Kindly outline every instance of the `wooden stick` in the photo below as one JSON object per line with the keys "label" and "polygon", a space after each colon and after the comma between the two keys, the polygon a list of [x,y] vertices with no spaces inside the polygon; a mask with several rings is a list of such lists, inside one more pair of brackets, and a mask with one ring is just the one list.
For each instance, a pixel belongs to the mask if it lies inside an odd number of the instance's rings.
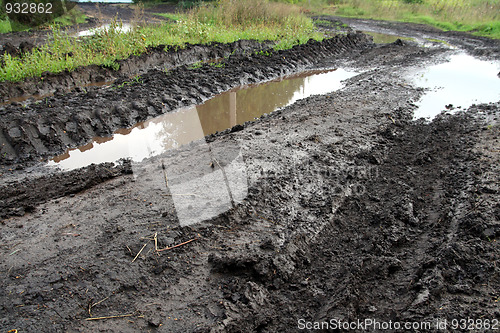
{"label": "wooden stick", "polygon": [[110,298],[110,296],[107,297],[91,305],[91,307],[93,307],[101,303]]}
{"label": "wooden stick", "polygon": [[154,236],[155,248],[156,251],[158,251],[157,240],[157,231]]}
{"label": "wooden stick", "polygon": [[84,319],[87,321],[96,320],[108,319],[115,318],[120,318],[133,316],[135,314],[126,314],[124,315],[109,316],[103,317],[98,317],[88,318]]}
{"label": "wooden stick", "polygon": [[169,187],[167,175],[166,169],[164,163],[162,159],[161,163],[162,161],[162,167],[164,175],[164,177],[167,189]]}
{"label": "wooden stick", "polygon": [[189,243],[194,241],[198,239],[199,238],[195,238],[191,239],[185,242],[169,247],[167,247],[163,249],[155,250],[158,252],[160,252],[172,249]]}
{"label": "wooden stick", "polygon": [[133,262],[134,262],[146,246],[148,243],[149,242],[146,242],[141,249],[137,254],[135,257],[132,261]]}

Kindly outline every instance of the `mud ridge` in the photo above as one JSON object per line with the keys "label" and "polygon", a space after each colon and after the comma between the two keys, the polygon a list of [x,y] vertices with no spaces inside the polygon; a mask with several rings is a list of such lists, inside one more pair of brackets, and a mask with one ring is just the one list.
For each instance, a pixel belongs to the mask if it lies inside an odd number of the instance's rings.
{"label": "mud ridge", "polygon": [[97,165],[92,165],[86,168],[65,173],[50,174],[45,176],[27,179],[22,182],[12,183],[8,185],[0,186],[0,218],[16,215],[23,215],[27,212],[33,211],[37,205],[52,199],[74,194],[84,190],[117,176],[132,173],[130,163],[126,162],[116,165],[109,163],[104,163]]}

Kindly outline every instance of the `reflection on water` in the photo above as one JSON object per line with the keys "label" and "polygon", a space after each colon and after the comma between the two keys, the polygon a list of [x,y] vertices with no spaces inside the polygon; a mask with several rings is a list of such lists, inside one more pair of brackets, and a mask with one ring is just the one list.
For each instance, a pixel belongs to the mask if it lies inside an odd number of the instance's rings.
{"label": "reflection on water", "polygon": [[[98,32],[110,30],[111,24],[107,24],[94,28],[88,30],[80,31],[74,35],[74,37],[78,37],[89,36],[96,34]],[[122,33],[125,33],[131,30],[131,25],[126,23],[122,23],[121,25],[116,27],[116,30]]]}
{"label": "reflection on water", "polygon": [[313,71],[258,85],[254,85],[229,91],[213,98],[198,106],[181,109],[138,124],[130,129],[123,129],[116,131],[113,137],[103,138],[94,138],[93,142],[79,148],[70,150],[50,161],[48,165],[56,165],[64,169],[74,169],[95,163],[114,162],[121,158],[130,158],[135,161],[141,161],[145,158],[160,154],[165,151],[201,139],[205,136],[234,126],[256,118],[293,103],[299,99],[316,94],[322,94],[336,90],[342,87],[341,81],[356,75],[356,73],[340,69],[327,71]]}
{"label": "reflection on water", "polygon": [[197,106],[199,116],[205,135],[211,134],[257,118],[266,113],[270,113],[280,108],[291,104],[300,99],[316,94],[324,94],[338,89],[342,87],[341,81],[354,76],[356,73],[340,69],[327,71],[312,71],[303,73],[280,80],[233,90],[217,96],[201,105]]}
{"label": "reflection on water", "polygon": [[111,137],[101,138],[97,137],[93,139],[93,142],[75,149],[71,149],[49,161],[48,165],[57,165],[64,169],[74,169],[95,163],[112,162],[119,160],[121,158],[130,158],[135,161],[141,161],[145,158],[157,155],[165,151],[204,137],[204,133],[195,107],[182,109],[173,113],[169,113],[145,122],[138,123],[132,129],[120,129]]}
{"label": "reflection on water", "polygon": [[414,116],[416,119],[421,118],[432,118],[448,107],[465,109],[473,104],[495,102],[500,100],[500,79],[497,75],[500,69],[500,62],[482,61],[465,54],[452,55],[449,62],[433,66],[426,69],[415,74],[414,81],[418,87],[431,88],[431,91],[427,92],[417,104],[419,107]]}
{"label": "reflection on water", "polygon": [[376,32],[368,31],[364,31],[362,32],[373,37],[373,42],[379,44],[387,44],[392,43],[399,39],[404,40],[414,40],[414,38],[405,37],[396,35],[380,33]]}

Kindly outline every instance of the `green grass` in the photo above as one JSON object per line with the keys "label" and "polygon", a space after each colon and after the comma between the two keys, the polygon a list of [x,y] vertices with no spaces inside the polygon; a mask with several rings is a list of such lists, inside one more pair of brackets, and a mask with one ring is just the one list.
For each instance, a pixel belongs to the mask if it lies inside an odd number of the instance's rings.
{"label": "green grass", "polygon": [[117,60],[144,53],[149,46],[166,45],[170,48],[182,48],[187,43],[232,42],[242,39],[249,39],[261,41],[270,40],[277,41],[275,49],[287,49],[299,43],[304,43],[311,39],[321,40],[323,35],[315,31],[312,20],[301,14],[297,8],[282,4],[270,3],[264,0],[221,0],[215,5],[211,4],[202,6],[181,17],[177,22],[170,22],[160,25],[137,27],[126,33],[120,33],[121,22],[114,22],[109,29],[82,40],[78,40],[67,35],[58,28],[52,26],[54,38],[39,50],[19,58],[13,58],[6,54],[3,58],[4,66],[0,67],[0,81],[18,81],[28,77],[39,77],[42,73],[47,71],[55,73],[93,64],[103,65],[114,69],[118,68]]}
{"label": "green grass", "polygon": [[400,21],[426,24],[434,26],[444,30],[467,31],[477,35],[485,36],[493,38],[500,38],[500,0],[336,0],[334,3],[335,14],[342,16],[367,18]]}
{"label": "green grass", "polygon": [[74,8],[67,14],[62,16],[55,19],[54,23],[64,26],[79,24],[82,24],[86,22],[86,17],[82,12],[75,8]]}
{"label": "green grass", "polygon": [[12,23],[7,19],[3,19],[5,20],[0,20],[0,33],[6,33],[14,31],[22,31],[29,30],[29,27],[25,26],[20,23],[16,22],[12,22]]}
{"label": "green grass", "polygon": [[4,19],[6,20],[0,20],[0,33],[6,33],[11,31],[11,25],[9,21],[9,20]]}

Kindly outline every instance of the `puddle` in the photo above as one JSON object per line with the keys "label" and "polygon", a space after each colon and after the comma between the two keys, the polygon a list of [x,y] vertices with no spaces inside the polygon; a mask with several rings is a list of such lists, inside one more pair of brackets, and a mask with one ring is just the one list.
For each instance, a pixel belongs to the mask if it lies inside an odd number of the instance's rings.
{"label": "puddle", "polygon": [[374,43],[379,44],[387,44],[392,43],[399,39],[404,40],[408,40],[412,41],[416,40],[414,38],[406,37],[390,34],[381,33],[369,31],[361,31],[364,33],[373,37],[373,39]]}
{"label": "puddle", "polygon": [[431,38],[425,38],[425,42],[423,43],[424,47],[427,46],[436,44],[440,44],[447,47],[451,49],[455,49],[458,48],[454,46],[443,40]]}
{"label": "puddle", "polygon": [[181,109],[175,112],[170,112],[156,118],[137,124],[132,128],[117,130],[113,137],[101,138],[94,138],[93,142],[81,147],[69,150],[64,154],[49,161],[48,165],[55,166],[68,170],[84,167],[93,163],[114,162],[122,158],[130,158],[134,161],[140,162],[145,158],[157,155],[166,151],[203,138],[207,135],[220,131],[259,117],[291,104],[300,99],[316,94],[323,94],[340,89],[343,85],[341,81],[357,75],[358,73],[341,69],[324,71],[309,71],[279,80],[232,90],[216,96],[200,105]]}
{"label": "puddle", "polygon": [[449,62],[444,63],[432,66],[424,70],[418,71],[412,75],[411,79],[417,86],[431,89],[421,99],[417,104],[418,108],[414,116],[415,119],[424,118],[431,119],[444,110],[453,109],[466,109],[473,104],[496,102],[500,100],[500,78],[497,74],[500,70],[500,62],[496,61],[483,61],[465,54],[457,54],[451,56]]}
{"label": "puddle", "polygon": [[[79,37],[90,36],[96,34],[96,33],[104,30],[108,30],[111,26],[111,24],[107,24],[98,27],[87,30],[81,31],[73,35],[73,37]],[[120,25],[122,26],[117,26],[116,28],[119,32],[124,33],[129,32],[132,28],[131,24],[124,23]]]}
{"label": "puddle", "polygon": [[392,43],[399,39],[409,41],[417,42],[420,46],[425,47],[442,47],[444,46],[451,49],[455,49],[457,48],[443,40],[430,38],[412,37],[407,37],[393,34],[383,33],[371,31],[361,31],[364,33],[373,37],[374,43],[379,44],[387,44]]}
{"label": "puddle", "polygon": [[44,98],[54,96],[52,95],[54,94],[50,93],[49,94],[35,95],[22,96],[10,98],[0,103],[0,106],[8,105],[14,103],[20,103],[24,102],[28,100],[38,101],[44,99]]}

